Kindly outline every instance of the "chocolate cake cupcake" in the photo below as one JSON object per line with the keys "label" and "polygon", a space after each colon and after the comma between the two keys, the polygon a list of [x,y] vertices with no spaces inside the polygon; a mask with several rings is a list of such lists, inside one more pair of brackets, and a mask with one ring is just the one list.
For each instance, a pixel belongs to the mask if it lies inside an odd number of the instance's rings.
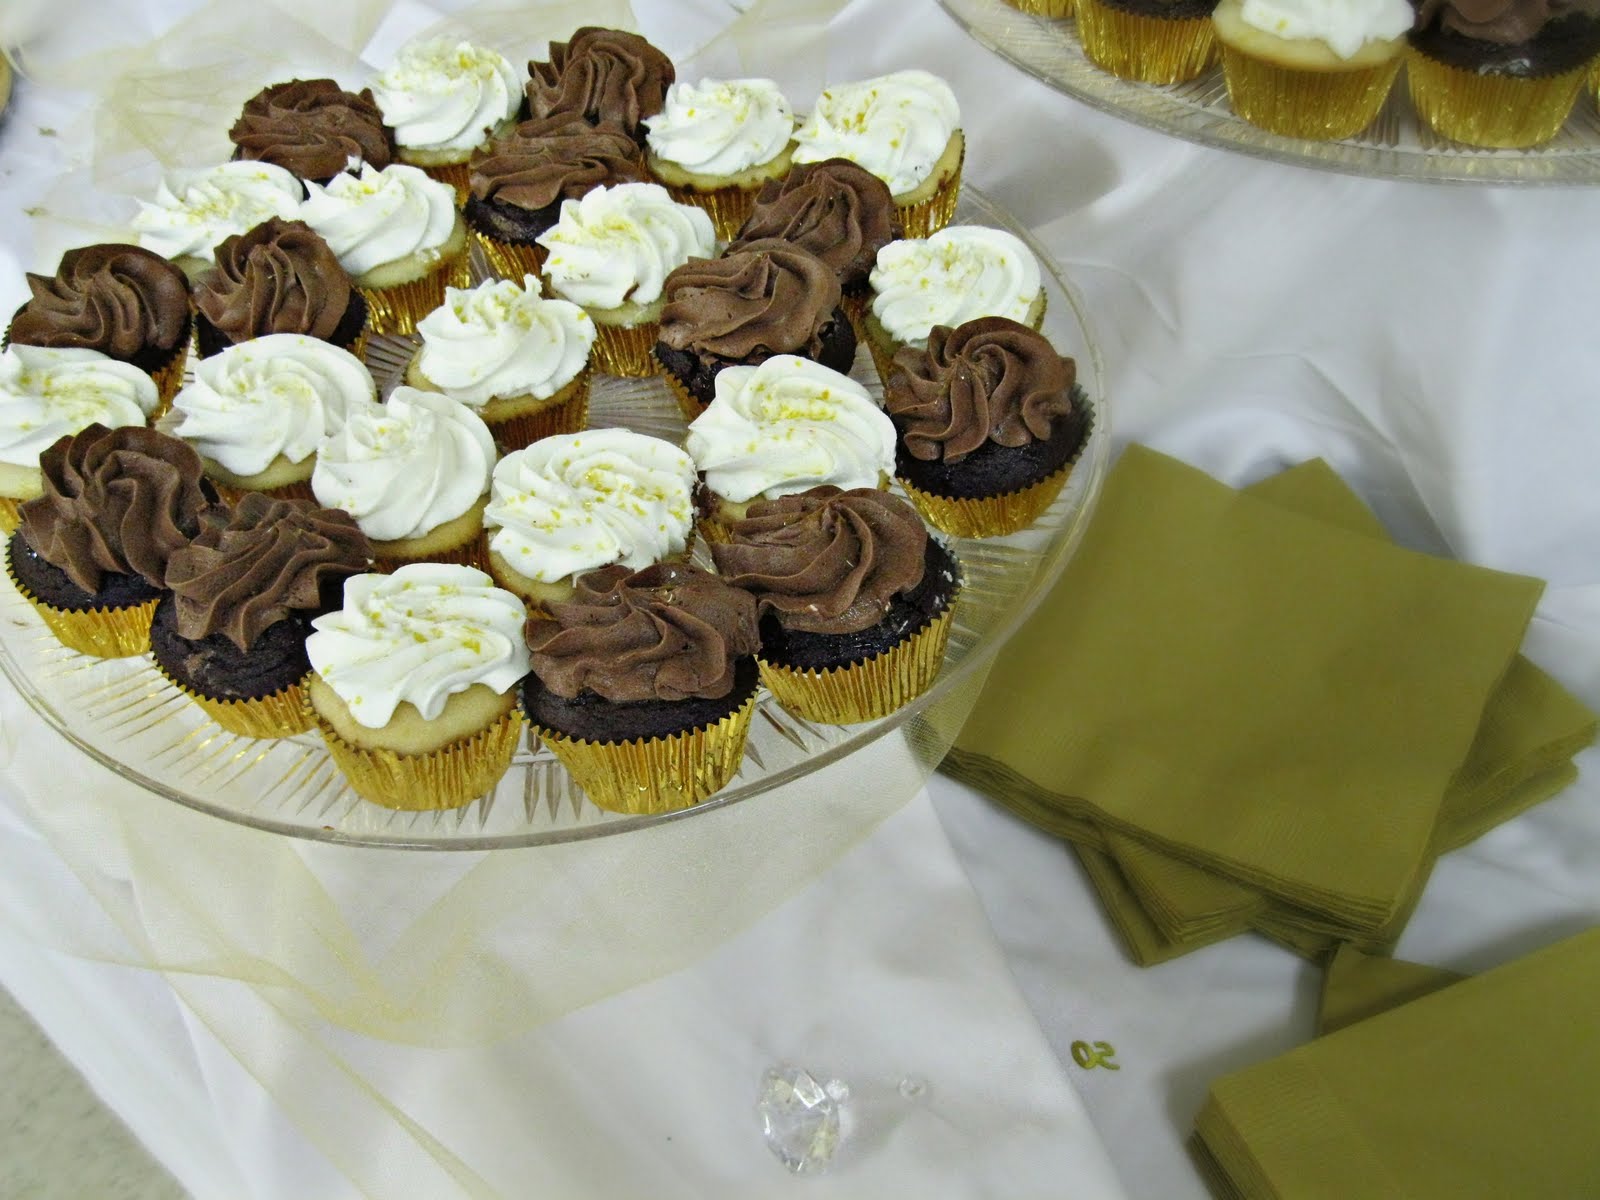
{"label": "chocolate cake cupcake", "polygon": [[664,282],[660,338],[654,351],[687,419],[692,421],[713,401],[715,376],[728,365],[757,365],[776,354],[794,354],[847,374],[857,350],[854,329],[840,305],[841,293],[836,273],[820,258],[786,241],[767,240],[746,243],[743,248],[714,259],[694,259],[674,269]]}
{"label": "chocolate cake cupcake", "polygon": [[1117,77],[1164,85],[1197,78],[1216,61],[1218,50],[1211,19],[1217,0],[1076,0],[1077,29],[1086,56],[1095,65]]}
{"label": "chocolate cake cupcake", "polygon": [[757,618],[754,597],[720,578],[686,563],[659,563],[639,571],[613,565],[580,577],[572,600],[552,605],[550,616],[531,619],[526,627],[533,672],[524,683],[523,706],[536,732],[599,807],[630,813],[662,812],[694,805],[724,786],[738,769],[757,687]]}
{"label": "chocolate cake cupcake", "polygon": [[209,525],[168,559],[165,581],[169,591],[157,604],[151,631],[151,650],[158,669],[200,705],[224,729],[250,737],[288,736],[311,727],[301,684],[311,667],[304,647],[312,618],[341,606],[344,579],[368,570],[370,544],[347,512],[318,508],[307,501],[284,501],[253,493],[243,498],[224,524]]}
{"label": "chocolate cake cupcake", "polygon": [[677,77],[671,59],[638,34],[591,26],[578,29],[567,43],[550,42],[548,62],[530,62],[526,92],[530,116],[537,118],[556,113],[575,114],[592,124],[607,122],[619,125],[642,147],[646,134],[644,120],[662,111],[667,90]]}
{"label": "chocolate cake cupcake", "polygon": [[302,180],[325,184],[345,169],[352,157],[381,170],[396,156],[393,131],[387,127],[369,88],[357,94],[345,91],[332,79],[290,80],[267,87],[248,100],[228,134],[236,148],[234,158],[269,162],[287,169]]}

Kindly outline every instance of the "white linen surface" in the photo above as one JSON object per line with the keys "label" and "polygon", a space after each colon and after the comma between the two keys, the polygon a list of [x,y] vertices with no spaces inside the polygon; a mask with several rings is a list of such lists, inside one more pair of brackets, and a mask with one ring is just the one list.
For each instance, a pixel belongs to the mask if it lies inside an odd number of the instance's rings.
{"label": "white linen surface", "polygon": [[[968,178],[1037,232],[1084,294],[1106,360],[1117,442],[1144,441],[1239,485],[1309,456],[1325,456],[1408,545],[1550,581],[1525,650],[1595,706],[1600,704],[1600,404],[1600,345],[1590,329],[1600,261],[1600,191],[1440,186],[1348,178],[1192,146],[1105,116],[1037,84],[969,40],[930,0],[853,0],[819,37],[782,17],[836,6],[759,0],[757,37],[719,42],[684,74],[770,73],[802,109],[821,83],[915,65],[945,75],[963,103]],[[512,1041],[502,1053],[418,1050],[351,1038],[230,984],[160,977],[69,959],[0,937],[0,973],[135,1129],[199,1196],[331,1196],[342,1171],[351,1194],[472,1194],[478,1182],[507,1194],[773,1195],[791,1185],[761,1147],[748,1110],[761,1069],[786,1059],[855,1084],[864,1115],[833,1177],[792,1185],[831,1195],[1113,1195],[1072,1093],[1016,1004],[923,802],[917,800],[807,891],[691,969],[614,997]],[[1209,1079],[1292,1046],[1311,1034],[1317,971],[1258,939],[1243,938],[1150,970],[1127,965],[1069,852],[945,779],[928,788],[1028,1002],[1092,1117],[1130,1196],[1198,1199],[1206,1194],[1180,1148]],[[1442,862],[1399,949],[1404,957],[1480,971],[1600,918],[1600,754],[1586,752],[1574,788]],[[83,151],[37,133],[57,117],[26,92],[0,136],[0,212],[26,210]],[[16,219],[0,229],[0,306],[21,300],[19,266],[42,267],[72,231]],[[678,56],[733,14],[716,3],[639,3],[639,27]],[[23,861],[53,903],[93,911],[23,822],[3,827],[5,862]],[[298,1093],[327,1089],[326,1128],[292,1128],[267,1095],[292,1075]],[[387,1097],[449,1149],[441,1156],[399,1125],[367,1089]],[[1111,1043],[1118,1071],[1076,1065],[1074,1041]],[[901,1073],[930,1081],[920,1106],[893,1091]],[[191,4],[149,4],[151,29]],[[33,728],[6,708],[6,733]],[[391,34],[418,11],[397,4]],[[108,928],[103,957],[125,954]],[[208,1025],[227,1024],[231,1050]]]}

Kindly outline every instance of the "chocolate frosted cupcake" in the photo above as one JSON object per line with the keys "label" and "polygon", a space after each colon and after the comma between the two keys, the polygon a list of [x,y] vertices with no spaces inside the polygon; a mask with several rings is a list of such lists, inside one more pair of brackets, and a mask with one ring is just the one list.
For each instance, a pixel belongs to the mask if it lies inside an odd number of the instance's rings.
{"label": "chocolate frosted cupcake", "polygon": [[645,137],[644,120],[662,111],[666,92],[676,78],[674,66],[667,56],[639,35],[618,30],[591,26],[578,29],[567,43],[551,42],[548,62],[529,62],[530,80],[525,88],[531,117],[539,118],[555,113],[576,114],[592,124],[607,122],[618,124],[641,146]]}
{"label": "chocolate frosted cupcake", "polygon": [[1215,62],[1218,52],[1211,17],[1218,0],[1076,0],[1077,29],[1086,57],[1100,68],[1118,77],[1159,84],[1172,84],[1196,78]]}
{"label": "chocolate frosted cupcake", "polygon": [[537,733],[597,806],[634,815],[690,807],[723,787],[738,770],[756,694],[757,615],[754,597],[712,574],[684,563],[662,563],[634,572],[623,566],[607,567],[579,578],[572,600],[552,606],[551,617],[530,619],[526,628],[533,670],[524,685],[524,708]]}
{"label": "chocolate frosted cupcake", "polygon": [[612,122],[593,125],[576,113],[560,113],[524,122],[471,159],[468,194],[463,213],[470,234],[482,248],[493,270],[504,278],[520,279],[524,273],[539,274],[545,251],[534,240],[556,223],[564,199],[578,199],[596,187],[631,182],[647,182],[650,178],[641,149],[626,130]]}
{"label": "chocolate frosted cupcake", "polygon": [[150,625],[170,556],[198,533],[209,501],[201,486],[201,458],[183,442],[143,427],[108,428],[95,424],[55,443],[40,458],[44,493],[20,506],[20,526],[8,543],[7,570],[22,596],[31,602],[62,643],[83,653],[110,658],[140,654],[148,647]]}
{"label": "chocolate frosted cupcake", "polygon": [[960,572],[948,550],[929,536],[916,512],[901,499],[878,490],[825,488],[752,504],[746,518],[731,525],[729,541],[712,547],[719,572],[733,584],[755,594],[761,619],[761,678],[781,705],[805,719],[830,723],[855,723],[888,715],[929,688],[942,663]]}
{"label": "chocolate frosted cupcake", "polygon": [[673,270],[664,283],[660,338],[654,351],[687,419],[692,421],[713,401],[715,375],[729,365],[755,365],[777,354],[796,354],[843,373],[850,371],[857,347],[852,325],[840,305],[841,290],[835,273],[822,259],[790,243],[777,240],[747,242],[741,250],[713,259],[693,259]]}
{"label": "chocolate frosted cupcake", "polygon": [[993,317],[971,320],[956,328],[935,326],[924,349],[904,348],[895,356],[884,403],[898,434],[896,474],[920,511],[935,527],[959,537],[1004,536],[1028,525],[1053,501],[1068,477],[1092,427],[1093,411],[1076,381],[1075,361],[1059,355],[1043,336],[1016,321]]}
{"label": "chocolate frosted cupcake", "polygon": [[844,158],[834,158],[793,167],[785,178],[767,183],[757,196],[754,208],[727,252],[742,250],[750,243],[775,238],[789,242],[818,256],[835,272],[841,286],[844,309],[858,328],[867,301],[869,277],[879,250],[905,233],[887,185],[873,173]]}
{"label": "chocolate frosted cupcake", "polygon": [[128,244],[102,243],[65,252],[54,276],[26,275],[32,297],[14,316],[7,334],[7,342],[47,347],[93,349],[146,371],[155,381],[162,406],[169,402],[181,383],[191,330],[189,282],[180,267],[149,250]]}
{"label": "chocolate frosted cupcake", "polygon": [[367,570],[371,547],[348,514],[302,501],[282,501],[251,493],[240,502],[224,524],[208,526],[168,559],[165,580],[169,593],[158,602],[151,631],[151,648],[156,666],[225,729],[250,737],[288,736],[311,727],[301,684],[311,667],[304,648],[312,617],[340,606],[344,579]]}
{"label": "chocolate frosted cupcake", "polygon": [[357,94],[342,90],[333,79],[292,80],[267,87],[246,102],[229,135],[236,148],[234,158],[269,162],[287,169],[301,179],[325,184],[345,169],[351,157],[381,170],[393,160],[395,149],[393,132],[386,126],[369,88]]}
{"label": "chocolate frosted cupcake", "polygon": [[196,342],[201,358],[209,357],[232,345],[270,334],[296,334],[324,341],[360,356],[365,344],[367,305],[325,240],[302,221],[272,218],[245,233],[225,239],[216,247],[216,266],[195,280]]}

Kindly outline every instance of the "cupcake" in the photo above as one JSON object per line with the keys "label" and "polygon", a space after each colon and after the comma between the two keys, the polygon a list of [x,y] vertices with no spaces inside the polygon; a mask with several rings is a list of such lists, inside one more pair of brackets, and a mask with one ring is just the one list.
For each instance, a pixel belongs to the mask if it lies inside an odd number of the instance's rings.
{"label": "cupcake", "polygon": [[1217,59],[1217,47],[1211,17],[1218,0],[1076,0],[1077,31],[1086,57],[1099,68],[1122,78],[1163,85],[1192,80],[1205,72]]}
{"label": "cupcake", "polygon": [[772,79],[710,80],[695,85],[675,82],[667,91],[662,111],[645,120],[650,172],[680,201],[701,206],[711,215],[719,239],[730,239],[747,218],[758,191],[770,181],[781,179],[790,168],[794,117],[790,106]]}
{"label": "cupcake", "polygon": [[842,289],[842,304],[858,332],[867,301],[869,275],[882,248],[905,234],[887,185],[870,172],[846,159],[835,158],[793,167],[787,176],[764,185],[746,222],[728,248],[730,254],[751,243],[775,238],[790,242],[818,256],[834,271]]}
{"label": "cupcake", "polygon": [[394,134],[399,160],[418,167],[456,190],[458,203],[466,199],[469,158],[492,139],[510,131],[522,106],[522,91],[516,68],[499,52],[452,39],[427,39],[402,46],[391,66],[371,81],[372,96]]}
{"label": "cupcake", "polygon": [[672,271],[664,284],[660,334],[655,353],[687,419],[693,420],[713,400],[715,375],[730,365],[755,365],[781,352],[811,359],[846,374],[855,360],[856,334],[842,308],[838,277],[824,261],[791,243],[773,240],[746,243],[743,248],[714,259],[694,259]]}
{"label": "cupcake", "polygon": [[725,540],[727,527],[744,516],[751,501],[777,498],[827,484],[846,489],[885,487],[894,466],[894,426],[858,382],[808,359],[779,354],[756,366],[732,366],[717,374],[713,403],[690,425],[685,446],[701,474],[703,485],[701,532],[710,542]]}
{"label": "cupcake", "polygon": [[922,347],[935,325],[955,326],[979,316],[1004,316],[1039,329],[1047,306],[1038,261],[1025,244],[1011,233],[980,226],[953,226],[927,239],[895,242],[881,250],[870,278],[872,294],[863,322],[869,347],[881,379],[887,384],[894,355],[903,346]]}
{"label": "cupcake", "polygon": [[191,331],[189,282],[180,268],[160,255],[133,245],[104,243],[65,252],[54,276],[26,275],[32,298],[16,313],[6,334],[9,343],[57,348],[90,348],[145,371],[155,381],[161,405],[169,402],[181,383]]}
{"label": "cupcake", "polygon": [[728,542],[712,546],[719,573],[731,583],[754,594],[761,620],[761,678],[781,706],[806,720],[845,724],[885,717],[928,689],[942,664],[960,574],[954,558],[927,531],[914,510],[901,499],[879,490],[823,488],[751,504],[747,516],[730,526]]}
{"label": "cupcake", "polygon": [[388,166],[394,157],[393,132],[386,125],[369,89],[356,94],[342,90],[333,79],[293,80],[269,86],[248,100],[229,133],[237,159],[272,163],[289,171],[303,181],[325,184],[345,170],[352,159],[380,170]]}
{"label": "cupcake", "polygon": [[554,436],[503,457],[495,467],[486,515],[490,570],[498,583],[541,610],[571,598],[576,576],[600,567],[620,564],[632,570],[686,555],[694,524],[695,463],[683,450],[661,439],[616,427]]}
{"label": "cupcake", "polygon": [[157,603],[149,637],[157,669],[229,732],[257,738],[288,736],[311,728],[302,685],[310,667],[305,648],[311,619],[340,605],[344,580],[367,570],[370,547],[347,512],[317,508],[307,501],[285,501],[250,493],[233,509],[225,523],[210,524],[168,559],[165,580],[167,592]]}
{"label": "cupcake", "polygon": [[474,157],[469,169],[469,193],[462,213],[469,231],[497,275],[513,279],[543,270],[544,250],[535,239],[556,223],[563,200],[576,200],[597,187],[650,180],[641,149],[627,132],[615,124],[592,125],[576,114],[557,114],[523,122]]}
{"label": "cupcake", "polygon": [[1478,147],[1526,148],[1547,141],[1560,129],[1574,105],[1600,47],[1600,15],[1594,5],[1577,0],[1419,0],[1406,54],[1408,88],[1420,118],[1441,136]]}
{"label": "cupcake", "polygon": [[481,566],[486,560],[482,521],[496,450],[486,423],[466,406],[443,395],[403,386],[396,388],[385,404],[355,406],[347,412],[343,426],[324,437],[318,446],[311,482],[318,503],[350,512],[370,540],[380,570],[419,559]]}
{"label": "cupcake", "polygon": [[656,365],[652,352],[658,337],[663,285],[669,272],[694,257],[707,258],[715,254],[715,236],[710,217],[701,208],[679,204],[660,185],[639,183],[595,188],[578,200],[564,200],[557,224],[536,239],[548,251],[544,271],[554,293],[583,307],[598,326],[594,360],[602,373],[639,378],[655,373]]}
{"label": "cupcake", "polygon": [[1410,0],[1355,0],[1332,7],[1321,0],[1221,0],[1212,17],[1233,112],[1255,125],[1286,136],[1323,139],[1349,138],[1370,124],[1381,108],[1401,65],[1405,34],[1414,19]]}
{"label": "cupcake", "polygon": [[303,221],[324,238],[365,298],[372,332],[383,334],[411,334],[417,320],[443,302],[446,285],[466,282],[468,269],[467,239],[451,187],[430,178],[418,168],[398,163],[381,170],[363,164],[358,174],[340,174],[325,187],[308,182],[308,198],[300,211]]}
{"label": "cupcake", "polygon": [[672,60],[639,35],[618,30],[589,26],[578,29],[567,43],[550,42],[548,62],[529,62],[530,79],[525,88],[529,114],[536,119],[556,113],[577,115],[592,124],[609,123],[621,126],[641,146],[645,139],[644,121],[662,110],[667,90],[676,79]]}
{"label": "cupcake", "polygon": [[959,193],[964,146],[959,107],[946,82],[923,70],[906,70],[872,79],[832,86],[821,93],[811,114],[795,134],[794,163],[805,164],[836,158],[850,159],[878,176],[888,186],[908,237],[924,237],[944,227],[954,215]]}
{"label": "cupcake", "polygon": [[1075,8],[1074,0],[1005,0],[1010,6],[1024,13],[1054,18],[1064,18],[1072,16]]}
{"label": "cupcake", "polygon": [[236,161],[180,176],[171,186],[163,182],[154,202],[140,202],[140,210],[131,221],[139,245],[176,262],[192,280],[213,265],[215,247],[226,238],[243,233],[272,218],[291,220],[296,216],[304,193],[300,180],[284,168],[263,162]]}
{"label": "cupcake", "polygon": [[693,806],[722,788],[739,769],[757,688],[757,621],[754,597],[714,575],[685,563],[666,563],[633,572],[620,564],[581,576],[571,600],[554,606],[549,617],[531,619],[526,627],[533,671],[524,685],[523,704],[534,731],[596,805],[609,810],[633,814],[665,812]]}
{"label": "cupcake", "polygon": [[20,525],[8,542],[7,570],[13,583],[64,645],[88,655],[112,658],[141,654],[149,647],[149,629],[170,556],[200,531],[202,516],[211,505],[201,486],[202,464],[187,444],[144,427],[129,426],[113,430],[93,423],[75,435],[60,439],[40,455],[42,495],[19,506]]}
{"label": "cupcake", "polygon": [[235,345],[197,364],[194,380],[176,395],[172,410],[159,422],[161,430],[185,441],[201,455],[206,474],[226,501],[236,501],[246,493],[260,492],[279,498],[312,499],[311,483],[317,448],[325,436],[341,428],[349,411],[366,408],[377,400],[376,388],[368,369],[353,355],[327,343],[293,334],[272,334]]}
{"label": "cupcake", "polygon": [[197,277],[194,286],[196,348],[203,359],[232,345],[271,334],[293,334],[316,339],[359,355],[364,351],[367,314],[366,302],[324,239],[302,221],[271,218],[243,234],[224,239],[215,249],[215,266]]}
{"label": "cupcake", "polygon": [[305,684],[315,721],[335,763],[358,794],[383,806],[412,810],[452,808],[467,804],[492,788],[509,767],[521,735],[516,686],[528,672],[529,656],[523,637],[525,614],[521,601],[472,567],[428,562],[408,564],[389,575],[359,574],[345,582],[343,608],[315,618],[304,647],[314,672]]}
{"label": "cupcake", "polygon": [[544,436],[581,430],[587,423],[591,351],[595,340],[595,325],[581,308],[567,301],[541,297],[539,279],[530,275],[519,285],[508,280],[487,281],[470,290],[448,288],[445,304],[418,322],[423,345],[406,370],[407,385],[440,392],[470,407],[484,420],[502,449],[518,449]]}
{"label": "cupcake", "polygon": [[897,432],[896,475],[924,516],[941,531],[963,537],[1001,536],[1029,525],[1055,499],[1082,450],[1092,426],[1093,411],[1077,383],[1075,361],[1058,354],[1042,334],[1006,318],[980,318],[952,328],[936,326],[923,349],[908,347],[896,353],[884,403]]}
{"label": "cupcake", "polygon": [[17,504],[42,494],[41,454],[60,439],[76,433],[91,424],[113,428],[144,425],[158,402],[155,384],[145,372],[92,350],[12,345],[0,354],[0,530],[9,535],[18,526]]}

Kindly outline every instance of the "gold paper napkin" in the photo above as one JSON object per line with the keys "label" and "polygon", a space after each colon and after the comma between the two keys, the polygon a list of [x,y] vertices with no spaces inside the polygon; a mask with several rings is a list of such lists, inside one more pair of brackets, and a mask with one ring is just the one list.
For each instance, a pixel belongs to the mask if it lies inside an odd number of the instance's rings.
{"label": "gold paper napkin", "polygon": [[1337,948],[1325,964],[1317,1020],[1318,1036],[1330,1033],[1417,999],[1459,981],[1465,976],[1447,969],[1381,956],[1368,955],[1348,945]]}

